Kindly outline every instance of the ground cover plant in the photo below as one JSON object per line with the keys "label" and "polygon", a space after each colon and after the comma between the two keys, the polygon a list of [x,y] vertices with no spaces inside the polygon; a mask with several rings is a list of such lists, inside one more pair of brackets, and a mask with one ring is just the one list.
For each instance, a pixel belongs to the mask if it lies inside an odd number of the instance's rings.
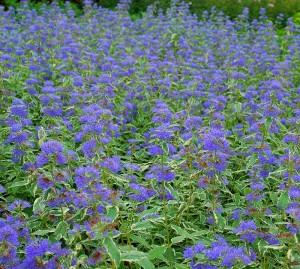
{"label": "ground cover plant", "polygon": [[17,10],[0,11],[0,45],[1,101],[0,112],[0,268],[178,268],[299,268],[300,255],[299,234],[300,210],[300,105],[300,28],[290,19],[280,38],[275,33],[282,20],[282,15],[275,24],[267,20],[263,9],[259,20],[249,21],[247,9],[234,21],[215,11],[205,12],[200,20],[189,12],[188,5],[175,1],[165,14],[150,6],[142,18],[132,21],[128,13],[129,2],[122,0],[114,12],[97,6],[86,0],[83,15],[75,18],[74,11],[67,5],[65,13],[55,2],[38,10],[31,10],[25,1]]}

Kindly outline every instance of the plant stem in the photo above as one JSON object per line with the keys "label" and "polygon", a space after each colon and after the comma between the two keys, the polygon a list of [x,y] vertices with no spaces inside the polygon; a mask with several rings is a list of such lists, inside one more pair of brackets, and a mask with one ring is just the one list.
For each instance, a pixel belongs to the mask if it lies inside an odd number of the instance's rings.
{"label": "plant stem", "polygon": [[164,214],[165,224],[167,239],[168,252],[169,256],[169,262],[172,269],[173,267],[173,262],[171,258],[170,260],[171,255],[171,251],[170,234],[168,222],[167,209],[167,203],[165,195],[165,181],[163,181],[162,188],[162,193],[164,204]]}

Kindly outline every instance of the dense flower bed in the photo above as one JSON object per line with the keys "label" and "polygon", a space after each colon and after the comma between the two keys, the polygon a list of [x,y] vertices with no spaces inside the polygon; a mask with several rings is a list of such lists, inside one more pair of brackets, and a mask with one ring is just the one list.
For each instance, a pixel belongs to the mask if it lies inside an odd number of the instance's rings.
{"label": "dense flower bed", "polygon": [[167,13],[154,16],[154,10],[150,6],[144,17],[133,22],[128,15],[128,1],[122,1],[114,12],[86,3],[83,16],[76,18],[70,7],[65,14],[56,3],[39,11],[28,9],[26,1],[19,10],[0,11],[0,72],[1,76],[0,175],[0,268],[177,268],[288,268],[299,265],[300,256],[299,233],[300,211],[300,29],[290,19],[283,38],[276,36],[276,25],[269,22],[262,11],[259,21],[248,22],[246,9],[235,22],[213,11],[200,20],[189,14],[188,7],[175,1]]}

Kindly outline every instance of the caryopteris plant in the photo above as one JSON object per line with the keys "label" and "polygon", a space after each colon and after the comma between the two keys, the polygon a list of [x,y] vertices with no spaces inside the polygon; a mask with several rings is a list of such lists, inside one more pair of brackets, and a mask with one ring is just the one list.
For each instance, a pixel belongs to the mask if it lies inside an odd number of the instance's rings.
{"label": "caryopteris plant", "polygon": [[114,11],[99,7],[86,0],[83,15],[76,16],[69,3],[64,10],[58,4],[42,5],[38,11],[30,9],[25,1],[16,9],[0,9],[0,269],[60,269],[64,268],[131,269],[173,268],[177,269],[232,268],[299,268],[300,254],[299,235],[300,213],[300,28],[290,18],[286,28],[277,35],[282,16],[274,24],[269,21],[262,9],[259,20],[249,21],[247,9],[234,21],[213,10],[204,13],[200,20],[189,12],[188,5],[175,0],[165,13],[151,5],[142,17],[132,20],[128,13],[130,2],[122,0]]}

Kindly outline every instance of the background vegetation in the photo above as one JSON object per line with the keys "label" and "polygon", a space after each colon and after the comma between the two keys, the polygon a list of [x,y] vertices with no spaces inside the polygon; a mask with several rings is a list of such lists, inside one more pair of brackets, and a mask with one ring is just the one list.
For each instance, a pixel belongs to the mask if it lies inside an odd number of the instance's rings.
{"label": "background vegetation", "polygon": [[[215,7],[217,11],[223,11],[225,15],[229,16],[232,20],[242,13],[242,12],[245,7],[249,7],[249,16],[250,20],[258,18],[261,7],[266,9],[266,14],[270,20],[275,21],[279,14],[284,14],[285,18],[293,17],[296,21],[300,20],[300,0],[184,0],[190,3],[190,8],[191,12],[200,16],[201,16],[204,11],[209,10],[213,7]],[[170,6],[171,0],[132,0],[132,3],[130,7],[130,14],[134,16],[140,16],[146,10],[149,5],[154,5],[158,8],[162,8],[164,10]],[[98,4],[103,7],[107,8],[114,9],[119,1],[117,0],[94,0],[93,2]],[[70,0],[71,4],[77,15],[78,15],[82,12],[83,0]],[[7,8],[11,6],[13,7],[17,7],[20,1],[16,0],[0,0],[0,4]],[[31,7],[39,8],[42,3],[48,3],[51,1],[43,0],[45,1],[31,0]],[[64,6],[65,1],[59,0],[61,6]]]}

